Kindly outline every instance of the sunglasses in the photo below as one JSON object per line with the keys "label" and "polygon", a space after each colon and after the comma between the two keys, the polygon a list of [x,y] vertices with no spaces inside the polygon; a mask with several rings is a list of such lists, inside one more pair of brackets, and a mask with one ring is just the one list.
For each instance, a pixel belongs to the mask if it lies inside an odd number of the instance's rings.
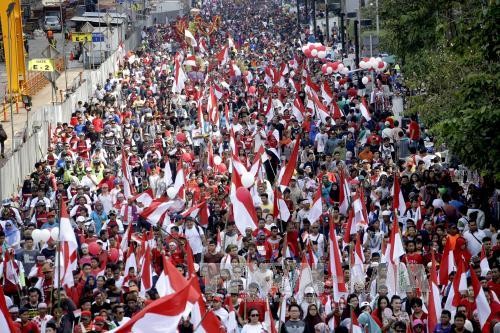
{"label": "sunglasses", "polygon": [[251,314],[250,317],[259,317],[259,314]]}

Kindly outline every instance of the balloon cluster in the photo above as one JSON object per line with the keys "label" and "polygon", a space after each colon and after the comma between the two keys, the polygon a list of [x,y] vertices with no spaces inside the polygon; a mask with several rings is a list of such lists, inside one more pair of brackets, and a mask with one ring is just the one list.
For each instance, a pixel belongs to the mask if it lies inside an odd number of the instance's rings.
{"label": "balloon cluster", "polygon": [[363,58],[359,63],[359,67],[362,69],[369,70],[382,71],[386,69],[387,67],[387,63],[382,60],[382,58],[378,57],[376,58],[373,57],[369,58]]}
{"label": "balloon cluster", "polygon": [[326,47],[320,43],[309,43],[303,46],[302,47],[302,51],[307,58],[317,58],[322,59],[326,58]]}
{"label": "balloon cluster", "polygon": [[56,240],[58,239],[59,233],[59,227],[55,227],[51,229],[36,229],[32,231],[32,235],[31,236],[34,242],[37,243],[41,242],[45,243],[49,241],[49,239]]}
{"label": "balloon cluster", "polygon": [[342,62],[334,61],[336,62],[328,62],[322,65],[321,69],[322,73],[328,75],[334,73],[338,73],[344,75],[348,74],[349,71],[347,67],[346,68]]}

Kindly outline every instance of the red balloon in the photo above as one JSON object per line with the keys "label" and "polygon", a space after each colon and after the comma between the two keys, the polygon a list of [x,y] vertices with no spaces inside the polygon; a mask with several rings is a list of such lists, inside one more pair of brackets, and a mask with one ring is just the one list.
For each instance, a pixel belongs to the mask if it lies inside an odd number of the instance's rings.
{"label": "red balloon", "polygon": [[378,69],[383,69],[385,64],[383,63],[385,62],[381,61],[378,63]]}
{"label": "red balloon", "polygon": [[114,248],[111,248],[108,255],[109,259],[112,263],[116,263],[118,261],[119,257],[119,253],[118,249]]}
{"label": "red balloon", "polygon": [[331,65],[331,66],[333,70],[333,71],[337,71],[338,67],[339,62],[338,64],[337,60],[335,63],[334,61]]}
{"label": "red balloon", "polygon": [[181,157],[184,162],[191,162],[192,158],[192,156],[188,153],[183,153]]}
{"label": "red balloon", "polygon": [[325,74],[327,69],[327,64],[323,64],[321,68],[322,73]]}
{"label": "red balloon", "polygon": [[305,56],[309,58],[310,56],[311,58],[311,49],[306,49],[304,52]]}
{"label": "red balloon", "polygon": [[183,133],[178,133],[177,135],[176,133],[176,138],[178,142],[185,142],[186,140],[186,135]]}
{"label": "red balloon", "polygon": [[319,52],[320,51],[326,51],[326,47],[323,45],[322,45],[317,48]]}
{"label": "red balloon", "polygon": [[312,50],[316,48],[317,47],[313,44],[309,44],[308,49],[312,51]]}
{"label": "red balloon", "polygon": [[254,86],[250,86],[248,90],[248,93],[251,94],[255,94],[256,90],[256,87]]}
{"label": "red balloon", "polygon": [[93,242],[88,245],[89,253],[93,255],[97,255],[101,252],[101,248],[99,244],[96,242]]}

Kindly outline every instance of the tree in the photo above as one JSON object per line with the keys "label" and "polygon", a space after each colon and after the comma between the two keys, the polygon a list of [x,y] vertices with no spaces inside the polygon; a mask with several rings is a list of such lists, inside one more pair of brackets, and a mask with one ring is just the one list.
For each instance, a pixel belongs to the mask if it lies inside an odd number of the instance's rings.
{"label": "tree", "polygon": [[470,0],[460,1],[431,1],[387,0],[382,2],[381,12],[387,37],[385,41],[387,49],[399,56],[402,62],[407,84],[410,89],[419,93],[409,98],[409,112],[418,114],[439,143],[444,143],[464,165],[500,179],[500,139],[498,133],[500,122],[499,95],[500,77],[498,59],[500,58],[499,31],[497,22],[500,12],[499,2],[494,0],[479,2]]}

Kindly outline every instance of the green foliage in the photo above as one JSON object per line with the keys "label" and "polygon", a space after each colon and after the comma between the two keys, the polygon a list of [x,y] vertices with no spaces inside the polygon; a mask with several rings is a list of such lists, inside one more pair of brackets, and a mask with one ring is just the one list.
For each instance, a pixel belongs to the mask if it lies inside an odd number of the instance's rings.
{"label": "green foliage", "polygon": [[500,70],[498,61],[500,56],[498,16],[500,18],[500,1],[494,0],[480,2],[471,0],[460,1],[438,1],[382,0],[382,21],[386,32],[385,47],[402,59],[403,70],[408,87],[416,94],[408,99],[409,113],[417,113],[440,142],[444,142],[453,153],[467,166],[479,170],[484,174],[494,175],[496,179],[500,180],[499,144],[500,112],[499,106]]}

